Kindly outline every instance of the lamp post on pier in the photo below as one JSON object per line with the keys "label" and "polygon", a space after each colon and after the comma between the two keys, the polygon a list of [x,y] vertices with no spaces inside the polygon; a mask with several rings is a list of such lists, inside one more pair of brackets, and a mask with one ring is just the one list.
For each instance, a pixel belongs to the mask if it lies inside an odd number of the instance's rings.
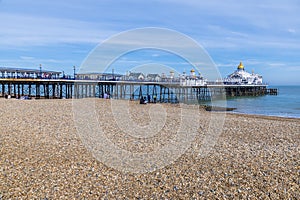
{"label": "lamp post on pier", "polygon": [[73,68],[74,76],[74,81],[76,78],[76,68],[74,64]]}
{"label": "lamp post on pier", "polygon": [[40,74],[39,75],[41,79],[42,77],[42,65],[40,63],[39,66]]}

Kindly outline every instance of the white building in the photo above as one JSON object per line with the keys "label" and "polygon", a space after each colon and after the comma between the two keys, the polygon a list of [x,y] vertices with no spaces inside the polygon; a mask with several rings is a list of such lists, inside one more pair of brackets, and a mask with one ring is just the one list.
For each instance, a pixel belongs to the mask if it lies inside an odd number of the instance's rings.
{"label": "white building", "polygon": [[206,84],[206,80],[204,80],[204,79],[200,74],[197,76],[194,69],[193,68],[190,72],[190,75],[186,75],[185,73],[181,75],[180,80],[180,85],[183,86],[204,86]]}
{"label": "white building", "polygon": [[247,85],[259,85],[263,83],[262,76],[257,74],[252,73],[252,74],[247,72],[244,67],[242,63],[241,61],[236,71],[228,76],[224,79],[224,84],[230,84]]}
{"label": "white building", "polygon": [[157,82],[161,81],[161,76],[158,74],[149,74],[146,76],[146,80],[149,81],[153,82]]}
{"label": "white building", "polygon": [[135,81],[142,81],[146,79],[144,78],[146,78],[144,74],[139,72],[135,73],[134,72],[130,72],[128,76],[128,79],[126,80]]}
{"label": "white building", "polygon": [[77,73],[76,75],[76,79],[83,80],[121,80],[123,76],[123,75],[118,74],[106,73],[101,73],[95,72],[93,73]]}

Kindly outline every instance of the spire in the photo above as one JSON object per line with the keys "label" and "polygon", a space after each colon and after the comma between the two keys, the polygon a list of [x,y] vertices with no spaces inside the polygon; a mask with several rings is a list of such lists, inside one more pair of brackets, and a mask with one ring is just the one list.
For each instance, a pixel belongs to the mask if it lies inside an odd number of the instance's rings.
{"label": "spire", "polygon": [[189,75],[194,76],[195,76],[195,70],[193,69],[192,68],[190,72],[191,74]]}
{"label": "spire", "polygon": [[244,67],[241,61],[238,67],[238,70],[244,70]]}

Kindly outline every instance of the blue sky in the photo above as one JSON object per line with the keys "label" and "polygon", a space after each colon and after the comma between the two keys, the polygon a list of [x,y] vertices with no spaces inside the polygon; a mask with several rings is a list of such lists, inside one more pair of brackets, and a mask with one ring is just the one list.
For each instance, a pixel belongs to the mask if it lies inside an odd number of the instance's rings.
{"label": "blue sky", "polygon": [[300,0],[258,0],[248,1],[232,0],[222,1],[212,0],[208,1],[196,0],[167,0],[151,1],[129,0],[118,1],[104,0],[68,0],[60,1],[54,0],[50,1],[22,0],[0,0],[0,66],[7,66],[34,68],[38,68],[40,63],[44,69],[64,71],[71,74],[73,65],[80,66],[83,61],[96,46],[110,37],[123,31],[137,28],[150,27],[156,27],[172,29],[187,35],[199,43],[209,54],[218,67],[222,75],[225,76],[235,70],[240,61],[244,63],[246,70],[255,72],[263,75],[265,81],[272,85],[283,84],[300,84]]}

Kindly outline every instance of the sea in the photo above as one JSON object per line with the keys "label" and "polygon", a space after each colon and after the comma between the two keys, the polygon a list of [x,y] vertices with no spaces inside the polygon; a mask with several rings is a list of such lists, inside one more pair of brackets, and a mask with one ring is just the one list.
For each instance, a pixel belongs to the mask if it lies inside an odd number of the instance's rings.
{"label": "sea", "polygon": [[276,96],[272,95],[268,95],[255,97],[241,97],[227,98],[227,107],[234,108],[237,109],[231,112],[237,113],[250,114],[270,116],[276,116],[290,118],[300,118],[300,86],[269,86],[268,88],[278,88],[278,95]]}

